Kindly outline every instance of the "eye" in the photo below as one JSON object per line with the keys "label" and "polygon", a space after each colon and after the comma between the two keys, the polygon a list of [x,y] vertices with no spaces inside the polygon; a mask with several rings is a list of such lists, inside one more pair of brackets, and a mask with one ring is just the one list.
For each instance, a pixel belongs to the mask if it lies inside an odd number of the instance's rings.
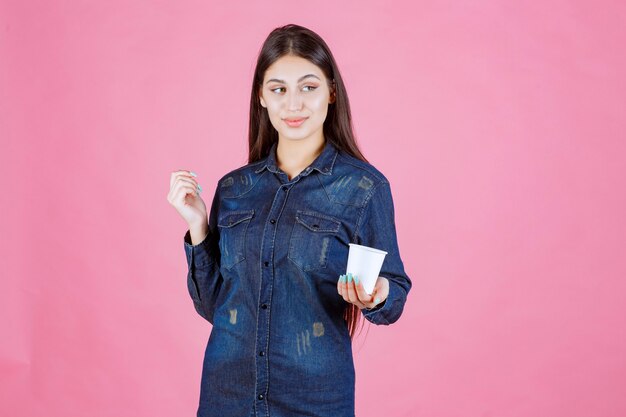
{"label": "eye", "polygon": [[314,86],[305,86],[302,88],[308,88],[312,89],[308,91],[312,91],[316,89],[318,87]]}
{"label": "eye", "polygon": [[280,90],[285,88],[283,87],[277,87],[275,88],[270,90],[270,91],[275,92],[276,90]]}

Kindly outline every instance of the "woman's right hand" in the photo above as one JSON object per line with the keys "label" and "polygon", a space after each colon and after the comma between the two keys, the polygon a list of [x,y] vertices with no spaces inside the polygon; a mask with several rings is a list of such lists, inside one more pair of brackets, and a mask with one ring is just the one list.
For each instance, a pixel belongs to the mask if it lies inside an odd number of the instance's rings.
{"label": "woman's right hand", "polygon": [[200,190],[198,183],[190,171],[184,170],[173,171],[170,178],[170,189],[167,198],[169,202],[178,212],[187,223],[190,229],[206,228],[207,224],[207,211],[205,203],[199,195]]}

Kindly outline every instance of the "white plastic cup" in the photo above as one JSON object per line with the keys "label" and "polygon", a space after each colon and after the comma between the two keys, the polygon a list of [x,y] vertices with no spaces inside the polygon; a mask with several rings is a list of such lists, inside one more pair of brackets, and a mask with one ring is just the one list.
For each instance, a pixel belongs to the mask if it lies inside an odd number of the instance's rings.
{"label": "white plastic cup", "polygon": [[365,291],[368,295],[372,293],[374,288],[385,257],[388,252],[378,249],[353,243],[349,243],[349,251],[346,274],[351,272],[352,276],[356,275],[363,283]]}

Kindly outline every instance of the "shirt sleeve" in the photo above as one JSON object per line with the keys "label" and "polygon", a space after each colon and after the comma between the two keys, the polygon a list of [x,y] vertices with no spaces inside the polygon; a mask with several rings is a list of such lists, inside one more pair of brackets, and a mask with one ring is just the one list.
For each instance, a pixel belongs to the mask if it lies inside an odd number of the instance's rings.
{"label": "shirt sleeve", "polygon": [[387,299],[372,309],[362,309],[363,316],[371,322],[378,325],[388,325],[397,321],[401,315],[412,284],[410,279],[405,272],[403,262],[400,256],[395,225],[394,206],[389,182],[383,180],[371,191],[371,196],[365,205],[358,221],[355,236],[355,243],[362,245],[376,248],[387,252],[379,275],[389,279],[389,293]]}
{"label": "shirt sleeve", "polygon": [[217,219],[219,203],[219,185],[218,183],[211,205],[208,222],[208,233],[205,239],[196,245],[192,245],[189,229],[184,236],[184,248],[188,267],[187,280],[188,290],[197,313],[212,324],[215,305],[223,280],[219,266],[219,231],[217,227]]}

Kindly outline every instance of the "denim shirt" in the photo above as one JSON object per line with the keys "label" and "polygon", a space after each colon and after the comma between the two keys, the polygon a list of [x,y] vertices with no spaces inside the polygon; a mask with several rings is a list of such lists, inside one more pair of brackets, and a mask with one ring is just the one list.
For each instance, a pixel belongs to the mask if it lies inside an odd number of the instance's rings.
{"label": "denim shirt", "polygon": [[379,274],[389,280],[389,295],[385,301],[374,308],[360,310],[366,320],[378,325],[389,325],[400,318],[411,285],[399,253],[394,220],[394,207],[389,183],[385,176],[371,165],[339,150],[327,139],[322,153],[305,169],[292,179],[277,167],[275,143],[266,158],[231,171],[218,180],[209,215],[209,233],[203,241],[192,247],[188,230],[183,238],[188,267],[187,284],[196,312],[213,325],[204,354],[198,416],[249,416],[293,417],[297,416],[354,417],[355,379],[351,342],[343,311],[348,304],[337,292],[339,275],[346,272],[349,242],[374,247],[388,252]]}

